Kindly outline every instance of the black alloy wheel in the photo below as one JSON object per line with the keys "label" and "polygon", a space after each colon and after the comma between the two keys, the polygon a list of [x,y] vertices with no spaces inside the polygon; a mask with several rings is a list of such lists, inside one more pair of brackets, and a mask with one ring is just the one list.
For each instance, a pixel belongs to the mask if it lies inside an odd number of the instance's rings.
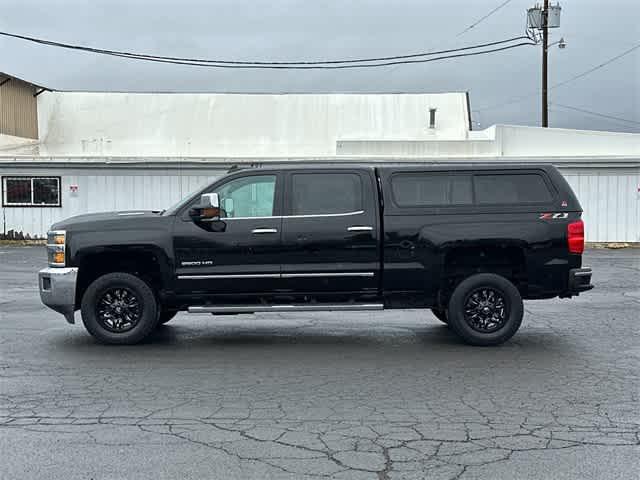
{"label": "black alloy wheel", "polygon": [[159,321],[158,304],[155,293],[151,286],[142,279],[130,273],[122,272],[114,272],[102,275],[93,281],[83,294],[81,303],[82,319],[86,328],[92,336],[102,343],[111,344],[135,344],[147,337],[155,328]]}
{"label": "black alloy wheel", "polygon": [[133,329],[139,322],[141,315],[141,307],[140,302],[136,294],[129,289],[124,287],[117,287],[106,290],[99,299],[96,306],[96,316],[101,325],[107,330],[114,333],[122,333]]}
{"label": "black alloy wheel", "polygon": [[518,330],[522,322],[524,310],[521,294],[516,286],[506,278],[496,274],[488,273],[482,273],[469,276],[458,284],[448,302],[448,326],[468,344],[481,346],[498,345],[510,339]]}
{"label": "black alloy wheel", "polygon": [[503,327],[508,316],[508,312],[505,299],[502,293],[498,289],[481,287],[471,292],[467,297],[464,307],[464,314],[467,324],[473,329],[482,333],[490,333],[498,330]]}

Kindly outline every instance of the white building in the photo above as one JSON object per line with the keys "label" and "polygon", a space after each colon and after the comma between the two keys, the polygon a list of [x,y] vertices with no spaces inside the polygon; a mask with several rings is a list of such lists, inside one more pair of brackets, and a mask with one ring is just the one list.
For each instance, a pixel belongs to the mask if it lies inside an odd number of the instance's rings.
{"label": "white building", "polygon": [[584,207],[588,241],[640,242],[640,134],[615,133],[498,125],[477,132],[471,129],[468,94],[462,93],[426,94],[213,94],[54,92],[0,73],[0,173],[2,180],[2,229],[0,233],[18,232],[41,237],[55,220],[81,213],[117,209],[162,209],[225,172],[231,165],[245,163],[338,161],[511,162],[553,163],[559,167],[571,184]]}

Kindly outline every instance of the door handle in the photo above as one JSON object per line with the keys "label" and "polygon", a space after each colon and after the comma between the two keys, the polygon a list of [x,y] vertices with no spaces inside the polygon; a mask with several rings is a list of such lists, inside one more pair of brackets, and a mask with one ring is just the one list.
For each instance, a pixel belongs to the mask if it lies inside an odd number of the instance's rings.
{"label": "door handle", "polygon": [[255,228],[257,229],[253,229],[251,233],[254,234],[262,234],[277,233],[278,231],[277,229],[273,228]]}
{"label": "door handle", "polygon": [[347,231],[351,232],[364,231],[372,231],[374,227],[370,226],[351,226],[347,228]]}

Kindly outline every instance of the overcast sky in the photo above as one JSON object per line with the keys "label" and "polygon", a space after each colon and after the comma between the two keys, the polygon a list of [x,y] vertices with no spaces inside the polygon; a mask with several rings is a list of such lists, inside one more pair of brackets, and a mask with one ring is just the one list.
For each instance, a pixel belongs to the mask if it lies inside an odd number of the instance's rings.
{"label": "overcast sky", "polygon": [[[394,55],[462,46],[498,40],[521,34],[525,26],[525,11],[535,0],[515,0],[463,35],[457,34],[505,0],[297,0],[225,0],[0,0],[0,30],[107,49],[128,50],[158,55],[257,60],[319,59]],[[292,92],[429,92],[470,91],[474,128],[483,128],[496,123],[539,125],[541,47],[524,47],[493,54],[434,63],[354,70],[296,71],[230,70],[156,64],[58,49],[0,37],[0,70],[55,89],[114,91]],[[564,51],[554,47],[550,52],[550,85],[581,73],[640,43],[640,0],[562,0],[562,26],[552,31],[551,42],[563,36],[568,44]],[[640,122],[640,48],[602,69],[550,92],[550,102]],[[550,125],[555,127],[640,132],[640,126],[589,115],[551,104]],[[505,105],[501,104],[521,95],[531,95],[526,100]]]}

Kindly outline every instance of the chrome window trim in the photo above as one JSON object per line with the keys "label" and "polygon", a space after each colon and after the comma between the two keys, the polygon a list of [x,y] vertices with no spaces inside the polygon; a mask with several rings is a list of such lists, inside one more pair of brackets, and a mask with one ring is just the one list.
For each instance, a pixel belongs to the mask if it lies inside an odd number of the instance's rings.
{"label": "chrome window trim", "polygon": [[343,213],[325,214],[318,214],[298,215],[294,215],[282,216],[282,218],[316,218],[331,217],[352,216],[366,213],[364,210],[357,210],[359,211],[347,212]]}
{"label": "chrome window trim", "polygon": [[262,217],[228,217],[220,218],[220,221],[241,220],[245,220],[254,219],[258,220],[271,219],[304,218],[316,218],[333,217],[352,216],[366,213],[363,209],[358,211],[348,212],[344,213],[324,214],[295,215],[266,216]]}

